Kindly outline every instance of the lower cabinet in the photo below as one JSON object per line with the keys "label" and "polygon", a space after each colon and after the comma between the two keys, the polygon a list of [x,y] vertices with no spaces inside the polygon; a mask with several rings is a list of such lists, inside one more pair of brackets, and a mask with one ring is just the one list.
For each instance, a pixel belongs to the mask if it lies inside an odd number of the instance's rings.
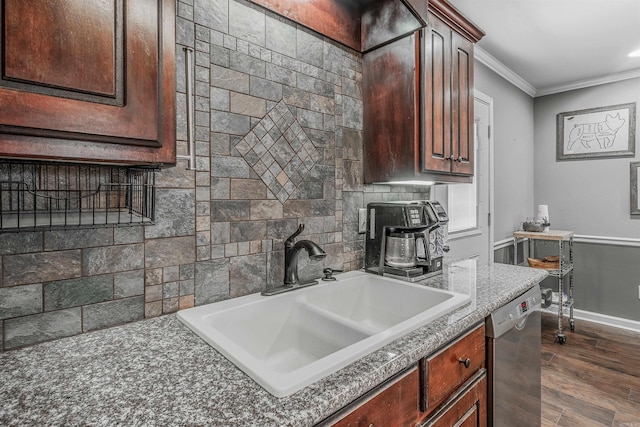
{"label": "lower cabinet", "polygon": [[487,424],[487,403],[486,399],[487,387],[486,369],[481,369],[462,387],[443,404],[440,409],[431,414],[427,419],[418,423],[415,427],[450,427],[454,426],[467,427],[485,427]]}
{"label": "lower cabinet", "polygon": [[320,424],[325,427],[422,427],[487,426],[487,382],[485,364],[485,339],[484,324],[481,324],[433,354],[420,360],[417,366],[411,368],[371,391]]}

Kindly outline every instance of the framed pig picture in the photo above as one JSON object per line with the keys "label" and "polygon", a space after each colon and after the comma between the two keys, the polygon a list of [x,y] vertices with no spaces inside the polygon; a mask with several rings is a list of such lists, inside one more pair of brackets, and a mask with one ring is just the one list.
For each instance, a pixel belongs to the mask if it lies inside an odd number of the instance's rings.
{"label": "framed pig picture", "polygon": [[635,157],[636,102],[561,113],[557,114],[557,160],[572,160],[595,159],[618,157]]}

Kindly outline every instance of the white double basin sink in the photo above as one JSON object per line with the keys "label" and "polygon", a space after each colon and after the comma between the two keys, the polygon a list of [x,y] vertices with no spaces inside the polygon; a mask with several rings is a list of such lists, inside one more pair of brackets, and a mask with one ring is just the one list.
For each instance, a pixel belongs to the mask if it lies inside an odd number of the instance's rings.
{"label": "white double basin sink", "polygon": [[465,295],[357,271],[338,275],[336,280],[273,296],[254,294],[179,311],[177,315],[182,322],[274,396],[285,397],[338,370],[391,342],[395,339],[467,303],[471,299]]}

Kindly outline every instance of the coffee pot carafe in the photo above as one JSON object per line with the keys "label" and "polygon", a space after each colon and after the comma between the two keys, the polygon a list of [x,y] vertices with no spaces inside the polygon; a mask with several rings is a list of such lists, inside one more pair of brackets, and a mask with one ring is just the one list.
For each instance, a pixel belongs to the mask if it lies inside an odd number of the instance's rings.
{"label": "coffee pot carafe", "polygon": [[425,240],[423,234],[410,231],[402,232],[389,232],[386,236],[384,259],[385,265],[398,268],[411,268],[416,266],[422,261],[426,261],[426,256],[429,252],[425,250]]}

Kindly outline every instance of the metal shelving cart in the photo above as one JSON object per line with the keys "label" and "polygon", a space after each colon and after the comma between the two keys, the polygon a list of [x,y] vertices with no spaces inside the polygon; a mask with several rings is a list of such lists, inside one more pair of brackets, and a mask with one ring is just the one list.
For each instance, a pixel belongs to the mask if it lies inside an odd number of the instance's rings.
{"label": "metal shelving cart", "polygon": [[[574,300],[573,299],[573,241],[574,231],[547,230],[549,231],[537,232],[517,231],[513,233],[514,241],[514,263],[518,264],[517,244],[519,239],[528,239],[530,257],[534,252],[534,240],[554,241],[557,242],[558,250],[558,263],[557,268],[545,268],[549,273],[549,275],[558,278],[558,304],[552,304],[547,311],[555,312],[557,306],[558,326],[557,341],[561,344],[566,343],[566,337],[563,333],[563,319],[565,310],[569,310],[569,324],[571,332],[575,330],[575,323],[573,309]],[[564,292],[566,280],[568,280],[568,296],[564,301]],[[564,255],[564,251],[565,245],[568,245],[568,261]]]}

